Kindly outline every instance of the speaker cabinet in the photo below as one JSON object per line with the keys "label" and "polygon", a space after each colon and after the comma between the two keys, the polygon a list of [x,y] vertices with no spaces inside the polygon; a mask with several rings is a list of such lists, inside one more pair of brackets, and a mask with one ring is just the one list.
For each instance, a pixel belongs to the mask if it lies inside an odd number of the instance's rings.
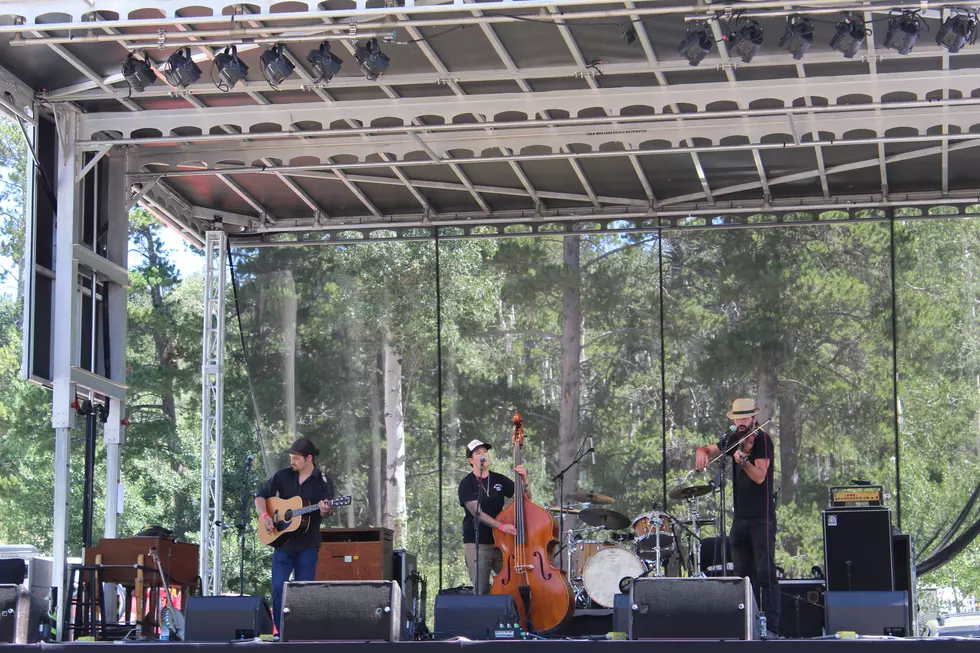
{"label": "speaker cabinet", "polygon": [[436,598],[434,612],[434,638],[439,639],[447,639],[451,637],[461,636],[476,640],[494,639],[494,633],[499,623],[515,623],[518,619],[518,612],[512,598],[507,595],[438,594]]}
{"label": "speaker cabinet", "polygon": [[910,634],[918,635],[918,616],[916,608],[916,588],[917,582],[914,562],[915,558],[914,542],[912,536],[908,534],[893,534],[894,576],[895,590],[904,592],[908,594]]}
{"label": "speaker cabinet", "polygon": [[261,635],[273,633],[273,625],[270,608],[263,598],[250,596],[189,596],[184,607],[185,619],[184,640],[190,642],[214,642],[252,639]]}
{"label": "speaker cabinet", "polygon": [[823,511],[826,586],[828,591],[890,591],[894,590],[891,515],[891,510],[887,508],[844,508]]}
{"label": "speaker cabinet", "polygon": [[287,582],[284,587],[282,625],[282,641],[320,641],[335,640],[358,641],[399,641],[403,636],[402,593],[397,581],[305,581],[301,582]]}
{"label": "speaker cabinet", "polygon": [[40,629],[41,607],[39,602],[33,599],[28,589],[22,585],[14,584],[2,584],[0,588],[0,643],[9,643],[22,644],[35,643],[40,640]]}
{"label": "speaker cabinet", "polygon": [[824,593],[825,585],[824,580],[812,579],[781,579],[779,583],[781,598],[780,634],[787,638],[811,638],[823,635],[825,619]]}
{"label": "speaker cabinet", "polygon": [[826,604],[826,630],[828,634],[840,632],[855,632],[862,635],[892,635],[902,637],[908,636],[910,632],[908,617],[909,612],[908,597],[905,592],[828,591],[825,598]]}
{"label": "speaker cabinet", "polygon": [[631,584],[631,611],[629,635],[631,639],[737,639],[748,640],[757,638],[757,608],[750,581],[746,578],[638,578]]}

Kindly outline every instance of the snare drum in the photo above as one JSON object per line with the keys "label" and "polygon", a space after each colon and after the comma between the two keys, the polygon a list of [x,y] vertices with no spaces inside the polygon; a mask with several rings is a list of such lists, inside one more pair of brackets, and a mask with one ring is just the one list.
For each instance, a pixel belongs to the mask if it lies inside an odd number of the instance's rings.
{"label": "snare drum", "polygon": [[583,540],[572,543],[570,570],[572,572],[570,578],[573,580],[580,580],[584,577],[584,572],[590,559],[600,551],[613,545],[607,542]]}
{"label": "snare drum", "polygon": [[609,547],[599,550],[589,560],[583,575],[584,586],[593,603],[609,608],[613,608],[614,596],[620,593],[620,583],[625,578],[636,578],[647,570],[641,560],[631,552],[625,549],[617,547]]}
{"label": "snare drum", "polygon": [[635,549],[639,554],[653,554],[657,545],[657,533],[659,530],[659,539],[661,552],[674,550],[674,538],[671,528],[669,517],[663,513],[654,511],[642,514],[632,521],[632,527],[636,536]]}

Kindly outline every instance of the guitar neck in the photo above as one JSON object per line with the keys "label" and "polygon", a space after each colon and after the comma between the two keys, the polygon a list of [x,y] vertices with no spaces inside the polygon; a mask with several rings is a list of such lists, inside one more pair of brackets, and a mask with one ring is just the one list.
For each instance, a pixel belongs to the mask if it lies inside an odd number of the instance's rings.
{"label": "guitar neck", "polygon": [[[293,517],[311,513],[319,510],[319,503],[315,503],[308,506],[298,509],[293,510],[292,513]],[[326,502],[333,507],[339,503],[344,503],[345,497],[340,499],[330,500]]]}

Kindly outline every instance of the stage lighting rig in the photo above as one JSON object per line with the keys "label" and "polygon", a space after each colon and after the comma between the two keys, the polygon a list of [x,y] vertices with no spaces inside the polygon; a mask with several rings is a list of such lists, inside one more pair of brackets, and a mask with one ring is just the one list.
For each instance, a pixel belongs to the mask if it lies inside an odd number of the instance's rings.
{"label": "stage lighting rig", "polygon": [[632,23],[630,22],[617,24],[617,28],[623,41],[627,44],[631,44],[635,42],[637,37],[637,33]]}
{"label": "stage lighting rig", "polygon": [[277,87],[294,72],[295,67],[291,61],[285,56],[283,44],[276,44],[261,54],[260,59],[263,75],[267,82],[273,87]]}
{"label": "stage lighting rig", "polygon": [[316,84],[329,82],[341,69],[342,61],[339,57],[330,52],[330,45],[328,41],[323,41],[320,45],[318,49],[310,51],[307,57],[307,61],[312,65],[314,71]]}
{"label": "stage lighting rig", "polygon": [[922,20],[917,11],[905,10],[899,15],[894,15],[889,19],[887,32],[884,41],[884,47],[893,49],[903,55],[909,54],[912,50],[918,37]]}
{"label": "stage lighting rig", "polygon": [[142,59],[136,57],[133,53],[129,53],[121,67],[121,73],[125,78],[127,82],[134,91],[138,93],[144,91],[146,87],[154,84],[157,80],[157,76],[145,54]]}
{"label": "stage lighting rig", "polygon": [[697,66],[705,57],[710,51],[714,41],[710,30],[706,24],[702,22],[696,22],[689,25],[687,32],[684,38],[677,47],[677,52],[687,60],[691,66]]}
{"label": "stage lighting rig", "polygon": [[249,68],[246,64],[239,59],[236,46],[233,45],[225,48],[223,52],[214,57],[214,66],[217,67],[220,79],[223,84],[216,84],[219,89],[226,92],[247,76]]}
{"label": "stage lighting rig", "polygon": [[794,59],[801,60],[812,44],[814,28],[811,20],[804,16],[798,14],[787,17],[785,33],[780,39],[778,43],[780,48],[793,55]]}
{"label": "stage lighting rig", "polygon": [[955,53],[968,44],[974,44],[977,39],[977,14],[956,13],[946,19],[937,34],[936,40],[937,44],[945,48],[951,53]]}
{"label": "stage lighting rig", "polygon": [[193,60],[191,56],[189,48],[183,47],[176,51],[168,58],[166,71],[164,73],[166,80],[173,86],[184,88],[198,81],[201,76],[201,70]]}
{"label": "stage lighting rig", "polygon": [[753,57],[758,53],[763,41],[763,30],[758,21],[748,18],[736,17],[734,27],[726,37],[729,53],[740,56],[743,62],[750,63]]}
{"label": "stage lighting rig", "polygon": [[843,54],[845,58],[852,59],[867,39],[868,32],[863,19],[856,13],[849,12],[842,15],[836,26],[836,33],[830,42],[831,48]]}
{"label": "stage lighting rig", "polygon": [[390,58],[381,51],[377,38],[371,38],[363,46],[358,45],[355,52],[355,59],[364,73],[367,80],[374,81],[378,79],[388,67],[390,63]]}

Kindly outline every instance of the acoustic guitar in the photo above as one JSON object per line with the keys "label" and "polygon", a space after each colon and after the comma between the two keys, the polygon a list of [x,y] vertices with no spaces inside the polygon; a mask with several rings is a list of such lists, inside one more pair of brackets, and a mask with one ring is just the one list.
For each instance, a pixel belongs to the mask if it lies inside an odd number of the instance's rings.
{"label": "acoustic guitar", "polygon": [[[266,499],[267,509],[274,523],[274,532],[268,532],[262,524],[261,515],[258,520],[257,532],[259,540],[264,544],[275,547],[280,546],[296,534],[308,532],[310,522],[310,514],[320,509],[318,503],[311,504],[297,496],[287,499],[274,497]],[[351,495],[344,495],[327,502],[334,508],[351,505]]]}

